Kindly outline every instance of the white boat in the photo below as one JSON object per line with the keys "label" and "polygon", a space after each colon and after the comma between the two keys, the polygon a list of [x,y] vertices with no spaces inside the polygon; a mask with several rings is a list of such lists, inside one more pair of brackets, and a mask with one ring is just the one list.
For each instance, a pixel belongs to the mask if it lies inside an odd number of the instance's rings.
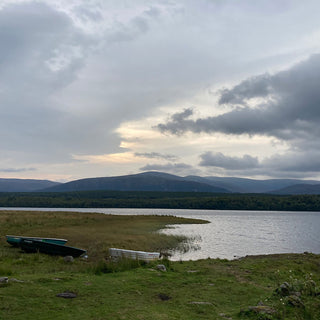
{"label": "white boat", "polygon": [[146,262],[159,259],[160,257],[160,253],[156,252],[149,252],[130,250],[121,249],[113,248],[109,248],[109,253],[112,258],[126,258],[130,259],[146,261]]}

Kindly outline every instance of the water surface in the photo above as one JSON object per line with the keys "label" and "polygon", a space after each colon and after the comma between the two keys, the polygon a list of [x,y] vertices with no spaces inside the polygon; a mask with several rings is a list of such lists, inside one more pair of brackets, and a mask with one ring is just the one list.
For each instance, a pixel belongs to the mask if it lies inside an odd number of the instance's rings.
{"label": "water surface", "polygon": [[172,258],[174,260],[195,260],[205,258],[223,258],[232,259],[248,255],[280,253],[301,253],[306,251],[320,254],[320,212],[290,212],[268,211],[244,211],[194,210],[172,209],[127,209],[67,208],[1,208],[1,210],[23,210],[56,211],[98,212],[107,214],[128,215],[173,215],[183,217],[203,219],[211,222],[207,224],[175,225],[168,229],[161,231],[167,234],[184,235],[193,238],[193,244],[200,248],[197,250],[192,250],[183,254],[176,252]]}

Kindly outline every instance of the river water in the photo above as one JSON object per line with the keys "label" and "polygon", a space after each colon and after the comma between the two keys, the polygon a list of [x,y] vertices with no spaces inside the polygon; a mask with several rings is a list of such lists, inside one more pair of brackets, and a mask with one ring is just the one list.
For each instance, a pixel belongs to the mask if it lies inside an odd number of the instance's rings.
{"label": "river water", "polygon": [[206,258],[220,258],[233,259],[248,255],[268,254],[279,253],[295,253],[310,252],[320,254],[320,212],[291,212],[267,211],[193,210],[171,209],[103,209],[91,208],[87,209],[77,208],[0,208],[0,210],[23,210],[58,211],[101,212],[99,213],[122,215],[172,215],[189,218],[197,218],[211,222],[207,224],[177,225],[171,226],[167,229],[160,231],[167,234],[184,235],[192,238],[192,246],[197,247],[197,250],[191,250],[185,253],[181,253],[177,252],[173,254],[171,260],[194,260]]}

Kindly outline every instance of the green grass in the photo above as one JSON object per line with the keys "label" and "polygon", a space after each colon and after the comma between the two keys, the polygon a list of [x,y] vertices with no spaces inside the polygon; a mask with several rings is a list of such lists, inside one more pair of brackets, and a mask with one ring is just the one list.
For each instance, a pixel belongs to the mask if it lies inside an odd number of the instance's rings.
{"label": "green grass", "polygon": [[[248,257],[232,261],[216,259],[176,262],[164,260],[147,264],[127,259],[117,263],[105,259],[107,247],[115,246],[133,249],[160,250],[175,246],[184,239],[157,235],[155,231],[167,224],[197,222],[173,217],[147,216],[107,216],[98,214],[78,213],[42,213],[2,212],[0,216],[0,227],[1,235],[10,233],[43,236],[65,237],[70,239],[70,245],[81,246],[88,250],[89,259],[77,259],[72,263],[67,263],[60,257],[54,257],[42,254],[24,254],[19,249],[10,247],[2,237],[0,245],[0,277],[9,276],[9,282],[0,284],[0,319],[13,320],[44,319],[76,319],[82,320],[96,319],[188,319],[320,319],[320,256],[312,254],[291,254]],[[281,296],[276,290],[285,281],[296,291],[300,292],[304,307],[294,307],[290,305],[288,297]],[[255,306],[260,302],[274,309],[274,314],[257,314],[249,310],[249,306]],[[56,297],[60,292],[72,291],[78,295],[73,300]],[[159,263],[166,264],[167,272],[158,271],[155,266]]]}

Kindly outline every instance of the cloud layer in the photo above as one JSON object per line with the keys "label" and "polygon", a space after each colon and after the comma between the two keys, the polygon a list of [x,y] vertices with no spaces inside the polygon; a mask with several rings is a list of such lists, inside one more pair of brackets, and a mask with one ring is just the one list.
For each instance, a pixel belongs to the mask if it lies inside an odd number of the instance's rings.
{"label": "cloud layer", "polygon": [[[0,146],[1,150],[0,165],[3,174],[18,177],[33,177],[36,172],[41,179],[57,173],[63,179],[132,173],[144,169],[170,170],[190,173],[198,170],[207,173],[219,168],[225,172],[257,172],[277,155],[256,154],[245,148],[248,137],[267,136],[282,141],[290,147],[288,155],[301,154],[300,166],[314,171],[319,137],[318,123],[319,119],[319,55],[311,53],[320,52],[320,30],[318,26],[319,2],[311,0],[306,4],[299,1],[260,1],[254,4],[250,1],[175,1],[143,0],[139,1],[113,0],[67,0],[3,0],[0,5]],[[210,149],[211,137],[218,133],[224,143],[231,136],[242,140],[244,149],[234,145],[228,149],[222,148],[223,143]],[[126,155],[126,166],[115,162],[96,165],[89,161],[75,161],[82,158],[112,159],[113,153]],[[166,124],[161,120],[168,111],[173,115]],[[314,161],[309,163],[302,157],[304,151]],[[158,130],[174,135],[160,135]],[[203,135],[203,142],[197,137]]]}
{"label": "cloud layer", "polygon": [[277,174],[281,171],[290,172],[320,172],[319,155],[317,151],[320,147],[320,130],[319,126],[320,120],[320,55],[316,54],[285,71],[279,72],[273,75],[265,74],[249,78],[230,89],[224,89],[220,91],[219,105],[229,105],[233,110],[220,115],[196,119],[189,119],[193,114],[193,109],[186,109],[179,113],[174,114],[168,122],[157,126],[160,131],[177,135],[181,135],[189,131],[196,133],[206,132],[210,134],[221,133],[229,135],[246,135],[250,136],[261,135],[273,137],[288,143],[291,150],[285,155],[277,155],[259,162],[257,158],[245,154],[242,158],[226,156],[221,153],[207,152],[201,155],[200,166],[212,166],[232,170],[264,168],[265,173],[269,170],[276,170]]}
{"label": "cloud layer", "polygon": [[[230,104],[234,109],[221,115],[193,120],[188,118],[193,114],[192,109],[186,109],[182,112],[173,115],[168,123],[157,125],[162,132],[169,132],[173,134],[181,134],[188,131],[212,133],[217,132],[228,134],[268,135],[295,143],[307,139],[312,140],[319,137],[320,103],[320,55],[314,55],[306,61],[302,62],[288,70],[271,75],[267,74],[250,78],[230,89],[223,89],[218,104]],[[251,101],[258,98],[263,99],[262,103],[250,105]]]}

